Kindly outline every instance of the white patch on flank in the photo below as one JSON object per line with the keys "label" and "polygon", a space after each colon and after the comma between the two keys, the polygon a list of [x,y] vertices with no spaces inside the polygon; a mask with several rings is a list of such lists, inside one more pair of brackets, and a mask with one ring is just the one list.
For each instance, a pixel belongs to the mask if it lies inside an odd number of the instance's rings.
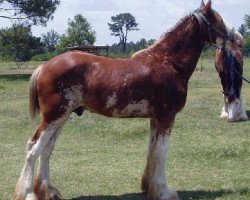
{"label": "white patch on flank", "polygon": [[69,88],[63,90],[63,92],[65,96],[65,97],[68,101],[68,106],[71,107],[76,107],[80,105],[83,100],[82,86],[80,85],[75,85],[77,86],[73,86]]}
{"label": "white patch on flank", "polygon": [[148,101],[144,100],[142,100],[138,103],[134,101],[130,104],[129,104],[121,111],[120,112],[116,110],[113,112],[113,116],[118,117],[129,116],[131,114],[139,116],[142,116],[147,114],[149,110],[148,109],[149,104]]}
{"label": "white patch on flank", "polygon": [[114,91],[112,95],[107,97],[106,108],[109,108],[113,106],[117,103],[117,96],[115,92]]}

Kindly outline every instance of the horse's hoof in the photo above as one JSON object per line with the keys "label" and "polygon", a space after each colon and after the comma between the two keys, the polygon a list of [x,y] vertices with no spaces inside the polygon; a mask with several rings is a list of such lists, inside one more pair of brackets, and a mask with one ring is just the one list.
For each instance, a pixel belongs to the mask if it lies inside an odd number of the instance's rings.
{"label": "horse's hoof", "polygon": [[147,200],[180,200],[176,191],[169,189],[164,189],[163,191],[159,191],[158,195],[157,193],[152,191],[153,190],[149,191],[149,192],[147,196]]}
{"label": "horse's hoof", "polygon": [[226,118],[228,118],[228,113],[224,111],[223,111],[220,116],[221,119]]}
{"label": "horse's hoof", "polygon": [[167,189],[166,194],[163,194],[160,198],[160,200],[180,200],[180,198],[178,196],[177,192],[173,190]]}
{"label": "horse's hoof", "polygon": [[244,116],[240,116],[239,119],[242,121],[247,121],[248,120],[248,116],[246,115],[242,115]]}

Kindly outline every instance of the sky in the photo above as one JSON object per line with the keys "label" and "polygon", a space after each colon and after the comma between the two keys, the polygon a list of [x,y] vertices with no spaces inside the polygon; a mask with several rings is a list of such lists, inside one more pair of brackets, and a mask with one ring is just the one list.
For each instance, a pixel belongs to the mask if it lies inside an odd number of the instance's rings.
{"label": "sky", "polygon": [[[121,13],[131,13],[135,18],[138,24],[139,31],[131,31],[128,35],[128,41],[132,41],[136,42],[142,38],[148,39],[157,39],[164,33],[177,23],[185,14],[188,14],[196,9],[200,6],[201,0],[61,0],[61,2],[54,14],[54,19],[47,23],[47,27],[35,26],[32,27],[32,31],[34,35],[40,37],[42,33],[45,33],[50,30],[53,29],[60,34],[62,34],[66,32],[68,25],[68,20],[73,19],[76,14],[82,14],[91,23],[93,30],[95,30],[97,34],[97,39],[95,45],[111,45],[114,43],[118,43],[119,37],[111,36],[111,32],[108,27],[107,23],[111,21],[111,17]],[[243,19],[246,14],[250,14],[250,0],[212,0],[212,8],[214,9],[231,24],[238,29],[243,22]],[[0,18],[0,27],[11,26],[11,22],[7,19]]]}

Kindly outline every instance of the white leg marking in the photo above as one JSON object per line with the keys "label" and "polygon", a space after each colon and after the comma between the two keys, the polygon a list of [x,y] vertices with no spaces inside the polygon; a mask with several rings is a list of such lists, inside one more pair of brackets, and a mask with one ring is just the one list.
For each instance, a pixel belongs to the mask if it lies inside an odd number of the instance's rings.
{"label": "white leg marking", "polygon": [[224,99],[224,104],[222,108],[220,118],[228,118],[228,103],[227,102],[226,97],[227,96],[223,95]]}
{"label": "white leg marking", "polygon": [[34,177],[35,165],[36,161],[41,154],[44,148],[44,147],[49,141],[52,137],[54,133],[59,125],[58,123],[63,123],[61,122],[63,121],[59,120],[55,122],[50,124],[46,130],[41,132],[40,135],[39,139],[35,143],[29,140],[27,146],[27,151],[26,156],[25,163],[15,189],[15,198],[17,199],[22,198],[26,198],[35,199],[35,196],[33,192],[33,187]]}
{"label": "white leg marking", "polygon": [[228,105],[228,121],[230,122],[234,122],[239,120],[239,113],[240,101],[239,99],[235,99],[233,102]]}
{"label": "white leg marking", "polygon": [[35,199],[35,195],[33,193],[33,184],[35,163],[38,157],[42,150],[44,144],[43,144],[46,139],[45,132],[41,132],[40,138],[37,140],[35,144],[29,140],[27,144],[27,150],[25,163],[18,181],[16,186],[15,193],[15,198],[20,199],[18,198]]}
{"label": "white leg marking", "polygon": [[[169,200],[177,200],[178,196],[176,192],[168,188],[166,176],[166,160],[167,160],[170,141],[170,129],[166,131],[164,135],[160,135],[156,136],[156,130],[152,123],[151,125],[151,129],[149,145],[149,151],[147,163],[142,182],[142,187],[147,187],[143,184],[148,184],[148,194],[148,199]],[[143,188],[143,189],[147,189],[147,188]]]}
{"label": "white leg marking", "polygon": [[62,129],[62,126],[60,126],[56,132],[48,142],[45,147],[40,156],[39,160],[38,171],[38,175],[42,182],[42,184],[51,185],[50,175],[49,168],[49,163],[50,155],[51,155],[54,148],[55,143]]}
{"label": "white leg marking", "polygon": [[151,163],[154,168],[154,171],[152,168],[152,173],[151,184],[153,184],[157,187],[158,187],[157,195],[159,199],[169,199],[173,197],[173,195],[178,195],[175,192],[169,189],[167,184],[166,173],[166,162],[168,155],[169,146],[170,142],[170,135],[159,135],[157,139],[150,145],[154,148],[152,148],[152,155],[151,153],[153,163]]}
{"label": "white leg marking", "polygon": [[82,94],[83,89],[81,85],[75,85],[77,86],[73,86],[69,88],[64,89],[63,91],[64,95],[68,102],[68,106],[71,108],[74,108],[80,106],[83,101],[83,92]]}
{"label": "white leg marking", "polygon": [[243,97],[243,93],[241,92],[240,96],[240,100],[239,113],[239,120],[247,121],[248,119],[248,117],[245,109],[245,105]]}

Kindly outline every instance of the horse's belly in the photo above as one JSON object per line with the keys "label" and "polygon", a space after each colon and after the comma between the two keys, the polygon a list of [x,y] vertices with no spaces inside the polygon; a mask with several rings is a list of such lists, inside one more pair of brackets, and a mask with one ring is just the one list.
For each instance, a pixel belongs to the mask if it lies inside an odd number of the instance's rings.
{"label": "horse's belly", "polygon": [[124,118],[141,117],[141,118],[150,116],[150,111],[149,104],[147,100],[141,100],[139,101],[133,101],[124,105],[120,105],[114,101],[107,102],[101,106],[85,105],[87,109],[88,110],[92,112],[100,114],[106,116],[111,117]]}

